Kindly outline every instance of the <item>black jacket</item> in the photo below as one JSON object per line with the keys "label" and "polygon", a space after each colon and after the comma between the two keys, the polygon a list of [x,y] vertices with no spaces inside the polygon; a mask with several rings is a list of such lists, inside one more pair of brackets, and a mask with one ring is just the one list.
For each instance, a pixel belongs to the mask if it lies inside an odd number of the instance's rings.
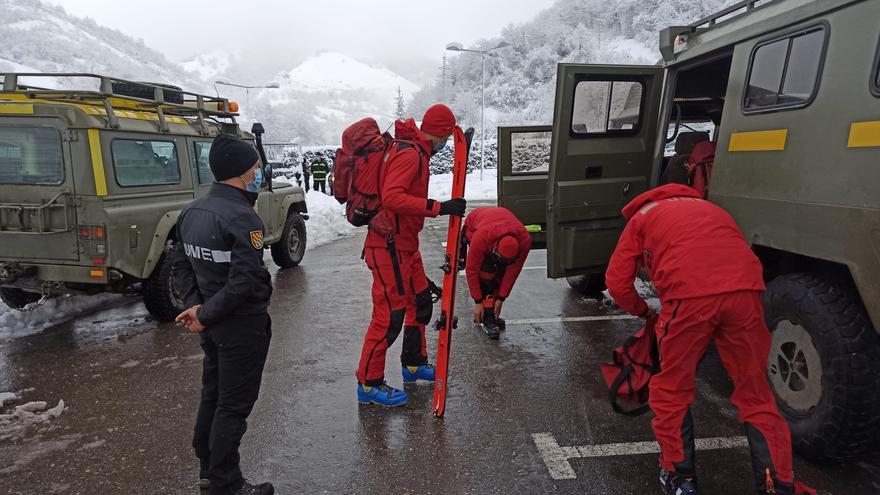
{"label": "black jacket", "polygon": [[178,231],[181,242],[175,247],[173,271],[176,289],[187,307],[202,304],[198,312],[198,319],[206,326],[217,323],[230,315],[254,315],[264,313],[268,307],[272,290],[271,279],[263,260],[263,223],[252,207],[258,195],[224,184],[214,183],[206,195],[192,202],[181,214],[178,220]]}

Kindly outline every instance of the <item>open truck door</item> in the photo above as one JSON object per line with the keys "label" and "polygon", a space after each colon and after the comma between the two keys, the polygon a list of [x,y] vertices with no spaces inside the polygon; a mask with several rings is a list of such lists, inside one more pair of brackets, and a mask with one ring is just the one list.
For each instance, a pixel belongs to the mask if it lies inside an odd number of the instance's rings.
{"label": "open truck door", "polygon": [[615,247],[624,224],[620,211],[627,203],[648,188],[658,140],[658,119],[664,68],[657,66],[619,66],[560,64],[558,71],[550,162],[547,189],[547,226],[548,276],[554,278],[586,274],[602,274]]}
{"label": "open truck door", "polygon": [[542,249],[546,247],[547,204],[547,180],[549,168],[552,130],[551,125],[539,126],[498,127],[498,205],[511,211],[526,227],[532,239],[532,249]]}

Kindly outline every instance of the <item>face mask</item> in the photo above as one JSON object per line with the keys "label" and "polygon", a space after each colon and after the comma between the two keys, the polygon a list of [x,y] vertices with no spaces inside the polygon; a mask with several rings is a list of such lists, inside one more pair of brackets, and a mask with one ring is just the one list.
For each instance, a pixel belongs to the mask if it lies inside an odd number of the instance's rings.
{"label": "face mask", "polygon": [[258,192],[262,184],[263,178],[261,166],[255,170],[255,177],[253,182],[249,183],[245,182],[247,191],[254,193]]}
{"label": "face mask", "polygon": [[446,145],[447,141],[445,140],[435,145],[432,151],[432,156],[436,154],[446,147]]}

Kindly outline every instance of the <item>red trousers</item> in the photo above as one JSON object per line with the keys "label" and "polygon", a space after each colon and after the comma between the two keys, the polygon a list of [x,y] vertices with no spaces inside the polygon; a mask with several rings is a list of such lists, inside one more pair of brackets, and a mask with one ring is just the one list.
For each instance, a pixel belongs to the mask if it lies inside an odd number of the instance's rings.
{"label": "red trousers", "polygon": [[384,248],[365,248],[365,260],[373,275],[372,294],[373,311],[371,321],[367,330],[356,375],[359,383],[372,386],[382,385],[384,378],[385,361],[387,349],[393,344],[403,328],[404,334],[400,362],[405,366],[416,366],[428,363],[425,333],[425,326],[431,319],[433,304],[421,257],[419,252],[397,252]]}
{"label": "red trousers", "polygon": [[757,486],[763,487],[768,469],[774,480],[789,483],[793,483],[791,444],[789,428],[777,409],[775,399],[766,377],[767,362],[772,337],[765,323],[761,291],[741,291],[724,294],[674,301],[665,301],[656,329],[662,371],[653,377],[650,384],[650,406],[655,414],[652,426],[661,450],[661,466],[664,470],[689,475],[695,474],[693,426],[689,409],[695,397],[695,375],[697,366],[713,337],[722,362],[735,385],[731,400],[738,410],[740,421],[745,425]]}

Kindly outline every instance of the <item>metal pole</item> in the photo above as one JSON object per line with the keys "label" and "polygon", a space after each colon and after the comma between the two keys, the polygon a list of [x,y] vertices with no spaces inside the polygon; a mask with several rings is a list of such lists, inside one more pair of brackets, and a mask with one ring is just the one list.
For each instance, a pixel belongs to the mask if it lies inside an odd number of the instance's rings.
{"label": "metal pole", "polygon": [[485,75],[485,51],[481,51],[481,114],[480,137],[480,181],[482,182],[483,178],[484,162],[485,136],[484,123],[485,95],[484,81]]}

